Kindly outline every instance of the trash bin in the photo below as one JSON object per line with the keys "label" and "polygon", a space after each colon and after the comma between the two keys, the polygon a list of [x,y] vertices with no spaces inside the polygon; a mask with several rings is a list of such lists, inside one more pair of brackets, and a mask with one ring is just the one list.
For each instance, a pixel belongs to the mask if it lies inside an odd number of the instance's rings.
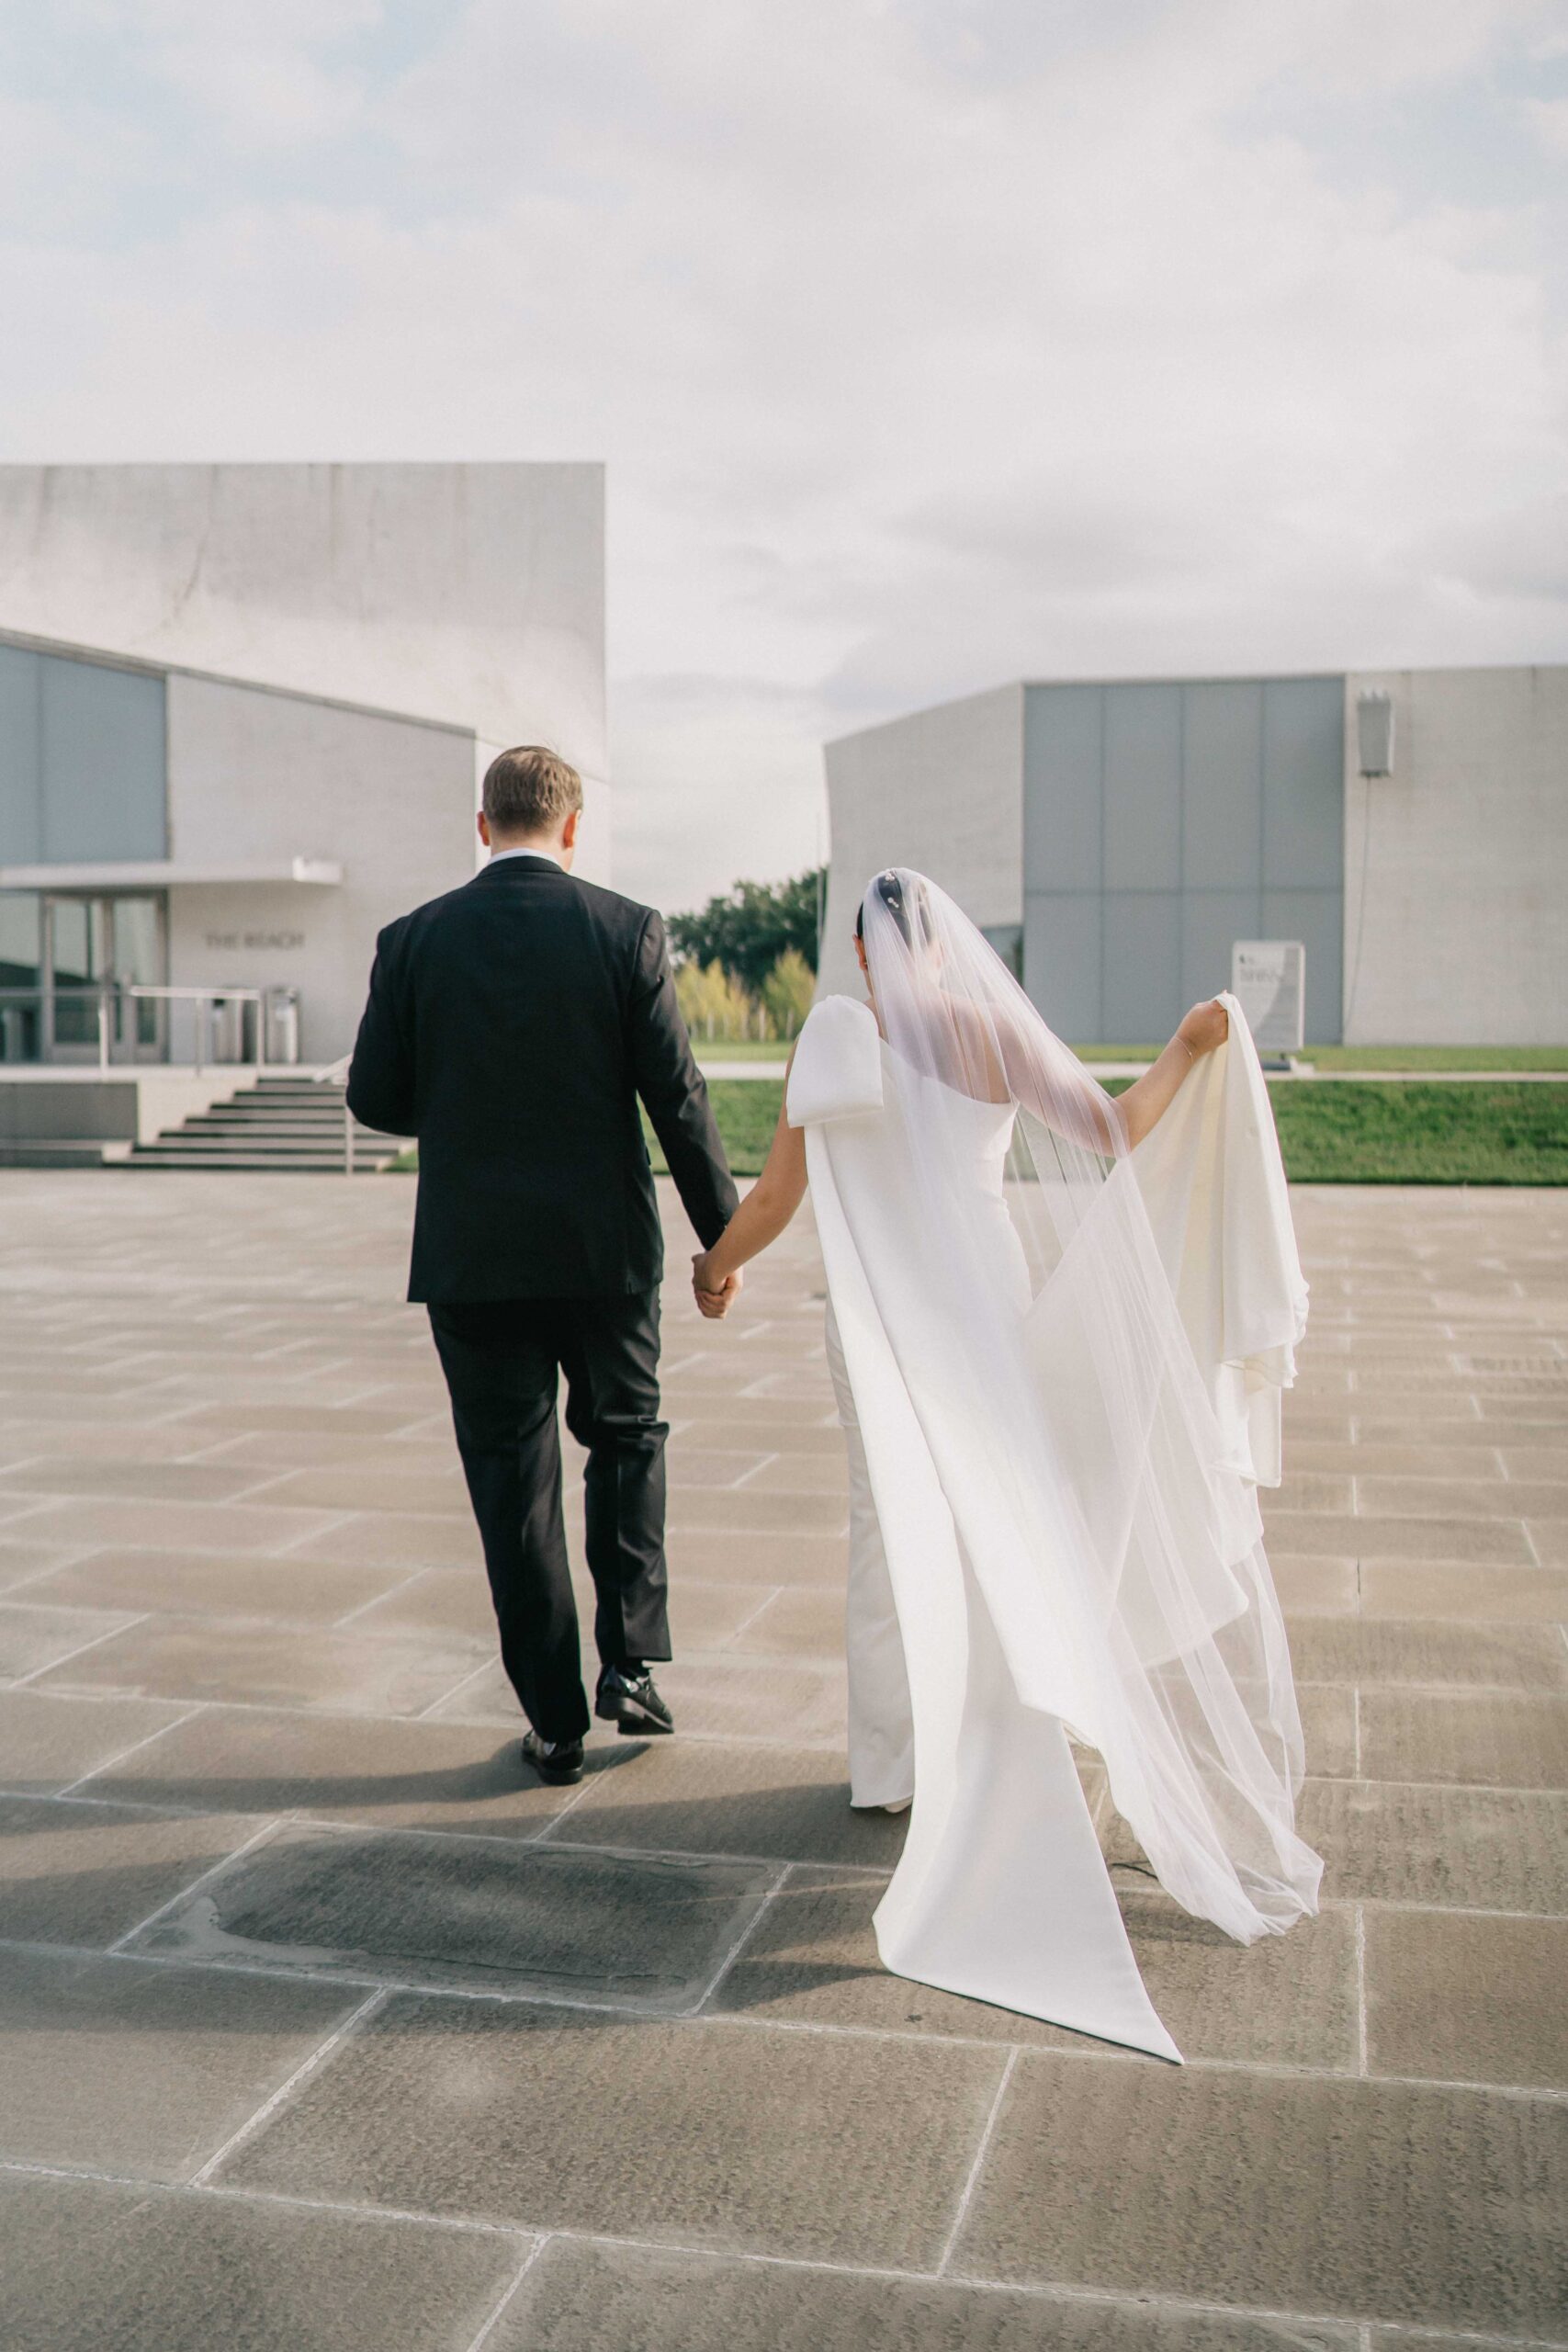
{"label": "trash bin", "polygon": [[265,1006],[265,1036],[264,1057],[266,1063],[276,1065],[295,1065],[299,1059],[299,996],[297,988],[276,987],[267,990]]}

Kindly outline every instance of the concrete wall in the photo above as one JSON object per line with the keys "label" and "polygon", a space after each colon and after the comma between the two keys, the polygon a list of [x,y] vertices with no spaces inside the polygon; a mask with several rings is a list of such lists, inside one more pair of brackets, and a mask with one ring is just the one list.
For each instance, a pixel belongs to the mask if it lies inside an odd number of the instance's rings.
{"label": "concrete wall", "polygon": [[1161,1043],[1190,1004],[1229,985],[1233,941],[1261,936],[1302,940],[1306,949],[1308,1037],[1327,1043],[1339,1036],[1344,758],[1342,680],[1304,678],[1031,684],[1025,691],[1023,828],[1025,987],[1055,1029],[1073,1042]]}
{"label": "concrete wall", "polygon": [[818,993],[859,992],[861,984],[850,938],[866,881],[888,865],[912,866],[940,883],[983,928],[1019,924],[1022,916],[1021,867],[1023,689],[1013,684],[840,739],[825,747],[832,850]]}
{"label": "concrete wall", "polygon": [[0,1078],[0,1144],[56,1141],[149,1142],[167,1129],[228,1098],[253,1080],[249,1069],[228,1067],[199,1074],[147,1065],[102,1074],[96,1070],[41,1067],[28,1071],[7,1069]]}
{"label": "concrete wall", "polygon": [[393,465],[218,465],[0,466],[0,628],[448,722],[495,744],[547,741],[583,771],[592,799],[581,871],[607,879],[611,841],[604,690],[604,468],[596,464]]}
{"label": "concrete wall", "polygon": [[[1535,668],[1364,673],[1347,680],[1345,1035],[1352,1043],[1561,1044],[1568,1035],[1568,665]],[[1356,772],[1355,701],[1358,691],[1380,688],[1393,695],[1395,715],[1394,774],[1365,780]]]}
{"label": "concrete wall", "polygon": [[179,887],[169,893],[170,980],[176,985],[295,986],[301,990],[301,1056],[308,1062],[331,1062],[352,1046],[378,931],[391,917],[472,875],[473,737],[464,731],[175,673],[168,679],[170,855],[187,865],[286,862],[298,854],[340,862],[345,875],[343,886]]}

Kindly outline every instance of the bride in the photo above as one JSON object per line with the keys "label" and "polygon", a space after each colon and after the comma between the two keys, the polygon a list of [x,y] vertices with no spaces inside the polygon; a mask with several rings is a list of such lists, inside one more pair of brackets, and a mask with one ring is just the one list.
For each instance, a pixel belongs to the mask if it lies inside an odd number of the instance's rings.
{"label": "bride", "polygon": [[870,1003],[829,996],[811,1012],[791,1060],[784,1104],[764,1171],[716,1245],[694,1261],[698,1305],[711,1317],[727,1311],[740,1267],[784,1231],[809,1183],[829,1287],[827,1352],[850,1456],[851,1550],[847,1613],[852,1804],[912,1812],[903,1856],[874,1917],[880,1955],[895,1973],[1175,2060],[1180,2056],[1143,1988],[1068,1741],[1099,1751],[1113,1799],[1174,1900],[1243,1942],[1280,1932],[1314,1909],[1321,1864],[1292,1826],[1303,1745],[1282,1623],[1262,1545],[1257,1484],[1278,1483],[1280,1398],[1306,1308],[1266,1087],[1234,999],[1196,1006],[1150,1070],[1112,1101],[1055,1035],[976,927],[935,884],[892,868],[869,887],[855,930]]}

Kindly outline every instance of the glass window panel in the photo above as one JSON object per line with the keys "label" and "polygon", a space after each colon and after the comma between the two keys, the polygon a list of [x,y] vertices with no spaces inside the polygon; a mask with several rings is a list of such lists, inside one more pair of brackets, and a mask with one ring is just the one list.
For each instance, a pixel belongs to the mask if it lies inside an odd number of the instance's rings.
{"label": "glass window panel", "polygon": [[113,965],[116,977],[124,981],[154,984],[161,982],[159,908],[156,899],[121,897],[113,901]]}
{"label": "glass window panel", "polygon": [[41,902],[36,892],[0,893],[0,988],[35,988],[39,983],[41,951]]}
{"label": "glass window panel", "polygon": [[37,654],[15,647],[0,646],[0,864],[35,864],[41,856],[39,741],[39,660]]}
{"label": "glass window panel", "polygon": [[164,679],[73,659],[41,656],[40,696],[44,860],[53,863],[161,860],[166,856]]}
{"label": "glass window panel", "polygon": [[[0,895],[0,991],[36,990],[39,985],[41,956],[41,901],[36,893],[4,893]],[[41,1001],[36,995],[18,997],[0,993],[0,1062],[32,1061],[39,1056]]]}

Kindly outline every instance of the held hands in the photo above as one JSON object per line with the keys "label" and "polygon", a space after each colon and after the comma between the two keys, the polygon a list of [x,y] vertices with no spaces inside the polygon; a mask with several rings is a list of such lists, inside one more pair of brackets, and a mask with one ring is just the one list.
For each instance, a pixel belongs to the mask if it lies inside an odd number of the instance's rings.
{"label": "held hands", "polygon": [[712,1251],[704,1251],[693,1256],[693,1280],[694,1293],[700,1311],[706,1319],[723,1319],[741,1290],[743,1278],[739,1269],[715,1282],[709,1271]]}
{"label": "held hands", "polygon": [[1178,1040],[1183,1045],[1193,1060],[1217,1048],[1228,1036],[1229,1021],[1225,1008],[1215,999],[1195,1005],[1185,1015],[1176,1034]]}

